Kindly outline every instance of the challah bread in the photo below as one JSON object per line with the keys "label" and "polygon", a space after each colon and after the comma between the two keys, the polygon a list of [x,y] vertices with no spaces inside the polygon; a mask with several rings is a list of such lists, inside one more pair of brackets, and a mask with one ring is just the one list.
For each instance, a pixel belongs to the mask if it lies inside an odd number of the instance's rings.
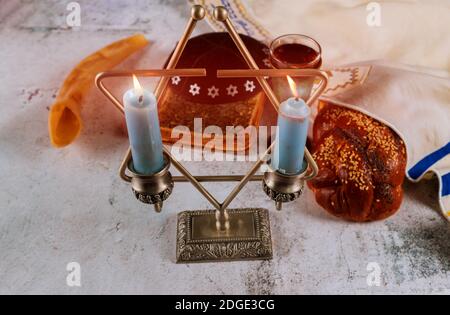
{"label": "challah bread", "polygon": [[406,165],[406,150],[403,142],[398,135],[388,127],[372,118],[360,112],[330,104],[321,104],[319,113],[315,120],[313,128],[313,155],[319,167],[319,174],[315,179],[309,182],[309,187],[314,191],[317,202],[330,213],[343,219],[361,222],[379,220],[389,217],[397,211],[401,203],[403,194],[402,187]]}

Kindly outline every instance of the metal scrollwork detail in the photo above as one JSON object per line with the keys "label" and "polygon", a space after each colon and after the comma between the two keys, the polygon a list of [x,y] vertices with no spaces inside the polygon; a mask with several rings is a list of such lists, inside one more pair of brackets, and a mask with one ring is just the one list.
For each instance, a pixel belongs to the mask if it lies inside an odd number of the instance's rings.
{"label": "metal scrollwork detail", "polygon": [[139,192],[132,188],[132,190],[136,198],[137,199],[141,202],[147,204],[155,204],[160,203],[168,199],[172,192],[173,188],[173,184],[160,193],[151,195],[152,194],[147,194],[140,192]]}
{"label": "metal scrollwork detail", "polygon": [[[271,259],[273,255],[272,248],[269,218],[267,210],[263,209],[250,209],[256,211],[259,223],[259,234],[256,240],[238,240],[240,239],[214,241],[208,240],[204,242],[190,242],[188,238],[190,226],[189,223],[190,217],[196,212],[189,211],[183,212],[178,215],[177,253],[177,262],[182,263],[190,262],[223,261],[229,260],[264,259]],[[231,216],[233,210],[229,210]]]}
{"label": "metal scrollwork detail", "polygon": [[267,186],[267,185],[263,180],[263,190],[266,194],[268,197],[277,202],[281,202],[285,203],[287,202],[291,202],[299,198],[302,194],[304,190],[304,186],[302,186],[300,190],[296,192],[292,193],[286,193],[278,192],[274,190]]}

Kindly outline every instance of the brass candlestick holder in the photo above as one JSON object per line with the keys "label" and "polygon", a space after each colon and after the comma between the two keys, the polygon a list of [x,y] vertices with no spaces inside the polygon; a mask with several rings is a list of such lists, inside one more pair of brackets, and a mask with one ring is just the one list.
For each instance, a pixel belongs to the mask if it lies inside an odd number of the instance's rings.
{"label": "brass candlestick holder", "polygon": [[158,213],[162,211],[163,202],[168,199],[172,192],[174,184],[170,170],[170,156],[164,153],[164,159],[165,165],[163,169],[157,173],[150,175],[145,175],[137,173],[134,169],[132,161],[129,162],[128,166],[128,170],[131,174],[131,184],[133,193],[138,200],[144,203],[154,205],[156,213]]}
{"label": "brass candlestick holder", "polygon": [[[307,166],[307,161],[312,160],[311,156],[307,156],[304,165],[305,165],[304,170],[298,174],[291,175],[283,174],[275,170],[272,170],[265,172],[263,182],[263,191],[274,201],[277,210],[281,211],[283,203],[286,203],[294,201],[302,195],[304,188],[305,182],[315,177],[318,171],[317,169],[310,171]],[[314,162],[311,167],[317,167]],[[309,152],[306,153],[310,155]]]}
{"label": "brass candlestick holder", "polygon": [[[273,253],[268,210],[251,208],[239,209],[228,209],[230,204],[246,184],[251,181],[264,181],[264,189],[280,209],[281,203],[293,200],[301,194],[303,182],[317,176],[317,165],[306,148],[305,153],[306,171],[293,178],[286,178],[273,173],[267,173],[263,176],[255,175],[264,163],[274,145],[274,143],[245,175],[194,176],[173,156],[168,148],[164,147],[166,166],[161,172],[148,176],[137,174],[133,168],[131,152],[129,148],[121,164],[119,174],[123,180],[130,183],[135,196],[142,202],[154,205],[157,212],[161,212],[163,203],[171,194],[174,182],[190,182],[211,204],[216,210],[206,210],[184,211],[178,215],[176,256],[178,263],[259,259],[272,259]],[[276,69],[260,70],[229,19],[227,10],[220,6],[215,8],[214,15],[215,19],[224,25],[248,65],[250,69],[234,70],[217,70],[217,77],[256,77],[272,105],[278,111],[279,101],[265,78],[272,77],[297,76],[306,77],[316,77],[321,81],[306,104],[311,105],[326,88],[328,79],[325,72],[317,70]],[[124,113],[123,105],[105,86],[103,82],[106,78],[140,76],[161,78],[155,90],[156,97],[159,101],[171,76],[206,76],[206,69],[174,69],[197,22],[205,17],[205,9],[198,4],[192,7],[191,16],[184,33],[177,45],[165,69],[161,70],[112,71],[99,74],[96,79],[96,85],[120,112]],[[239,182],[236,186],[221,204],[201,183],[203,182]],[[169,169],[172,164],[183,176],[171,176]],[[291,198],[285,196],[293,193]]]}

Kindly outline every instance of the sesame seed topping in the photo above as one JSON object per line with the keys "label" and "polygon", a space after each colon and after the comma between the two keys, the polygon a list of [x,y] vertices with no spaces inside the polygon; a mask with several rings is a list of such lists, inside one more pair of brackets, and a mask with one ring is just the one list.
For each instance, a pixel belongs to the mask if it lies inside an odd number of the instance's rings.
{"label": "sesame seed topping", "polygon": [[[345,109],[335,106],[331,106],[323,111],[324,125],[324,130],[331,130],[331,132],[325,134],[325,138],[321,139],[320,143],[313,155],[320,167],[324,167],[335,170],[337,179],[333,182],[337,185],[338,179],[345,184],[352,184],[362,191],[368,191],[375,188],[372,177],[374,174],[383,172],[384,165],[388,165],[394,161],[399,160],[399,154],[405,155],[405,148],[402,141],[390,128],[370,117],[362,113],[349,109]],[[367,169],[366,162],[369,156],[377,157],[382,156],[388,157],[380,164],[372,165]]]}

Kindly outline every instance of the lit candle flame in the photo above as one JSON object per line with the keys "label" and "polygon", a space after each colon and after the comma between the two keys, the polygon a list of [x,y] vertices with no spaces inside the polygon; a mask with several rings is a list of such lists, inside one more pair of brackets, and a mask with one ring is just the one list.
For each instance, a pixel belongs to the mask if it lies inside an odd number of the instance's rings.
{"label": "lit candle flame", "polygon": [[291,90],[295,98],[298,99],[299,97],[299,96],[296,84],[294,80],[289,76],[287,76],[287,79]]}
{"label": "lit candle flame", "polygon": [[143,89],[139,81],[135,75],[133,73],[133,77],[134,89],[137,96],[138,94],[140,101],[141,101],[143,97]]}

